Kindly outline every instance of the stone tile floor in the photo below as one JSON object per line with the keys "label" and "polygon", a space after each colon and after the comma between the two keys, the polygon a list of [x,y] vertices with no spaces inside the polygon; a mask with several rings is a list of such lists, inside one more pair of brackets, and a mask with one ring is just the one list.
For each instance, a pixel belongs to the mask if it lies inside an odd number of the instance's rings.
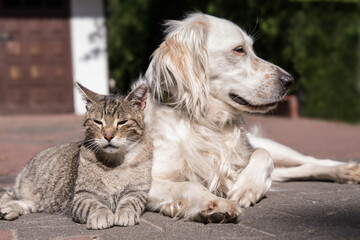
{"label": "stone tile floor", "polygon": [[[274,183],[265,199],[253,207],[244,209],[242,220],[237,224],[203,224],[171,219],[155,213],[148,212],[144,214],[139,225],[125,228],[117,227],[105,230],[87,230],[86,226],[75,223],[65,216],[40,213],[25,215],[12,222],[0,221],[0,240],[7,239],[124,239],[273,239],[360,239],[360,185],[348,185],[324,182],[291,182],[287,183]],[[73,115],[47,115],[43,116],[24,116],[0,117],[0,186],[7,187],[13,183],[15,176],[33,155],[48,146],[68,141],[76,141],[82,139],[81,118]],[[248,116],[246,118],[249,130],[254,123],[261,125],[263,135],[284,143],[304,153],[321,158],[331,158],[339,160],[360,160],[360,125],[350,125],[339,123],[331,123],[317,120],[299,119],[294,120],[272,117]]]}

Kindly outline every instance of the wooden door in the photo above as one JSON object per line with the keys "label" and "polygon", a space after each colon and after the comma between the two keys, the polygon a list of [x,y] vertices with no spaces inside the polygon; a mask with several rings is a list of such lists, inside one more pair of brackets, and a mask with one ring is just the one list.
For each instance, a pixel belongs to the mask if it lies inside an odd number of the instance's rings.
{"label": "wooden door", "polygon": [[73,87],[72,82],[70,38],[69,15],[69,0],[0,0],[0,114],[56,113],[73,112]]}

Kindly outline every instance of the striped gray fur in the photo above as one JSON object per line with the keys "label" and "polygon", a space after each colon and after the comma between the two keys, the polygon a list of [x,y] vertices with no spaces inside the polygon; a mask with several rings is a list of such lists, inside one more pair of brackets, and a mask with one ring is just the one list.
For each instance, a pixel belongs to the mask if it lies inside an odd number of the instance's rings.
{"label": "striped gray fur", "polygon": [[152,142],[146,131],[144,123],[144,108],[146,103],[147,85],[143,84],[139,86],[126,97],[115,95],[104,96],[95,93],[78,84],[80,90],[87,102],[87,112],[84,120],[85,140],[79,143],[68,143],[49,148],[39,153],[29,162],[18,176],[14,185],[10,190],[4,193],[0,199],[0,218],[7,220],[13,220],[24,214],[32,212],[45,212],[71,215],[74,221],[86,224],[89,229],[102,229],[111,227],[115,225],[124,226],[138,224],[140,215],[144,212],[151,183],[152,147]]}

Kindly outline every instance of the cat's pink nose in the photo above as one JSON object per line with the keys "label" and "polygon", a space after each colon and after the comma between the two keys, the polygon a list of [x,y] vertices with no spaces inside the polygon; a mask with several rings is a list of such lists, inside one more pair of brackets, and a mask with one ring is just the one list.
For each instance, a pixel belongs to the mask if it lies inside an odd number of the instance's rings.
{"label": "cat's pink nose", "polygon": [[109,143],[114,137],[114,135],[112,134],[105,134],[104,137]]}

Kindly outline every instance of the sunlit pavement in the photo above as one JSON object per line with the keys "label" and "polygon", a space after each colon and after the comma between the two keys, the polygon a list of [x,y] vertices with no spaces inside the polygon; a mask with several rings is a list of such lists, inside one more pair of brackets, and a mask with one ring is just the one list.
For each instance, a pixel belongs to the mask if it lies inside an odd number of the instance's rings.
{"label": "sunlit pavement", "polygon": [[[293,182],[289,183],[274,183],[266,197],[254,207],[244,209],[242,219],[239,224],[203,224],[171,219],[158,214],[148,212],[143,215],[139,225],[131,227],[115,227],[110,229],[97,231],[93,230],[87,230],[85,226],[73,222],[68,217],[41,213],[25,215],[12,222],[0,221],[0,239],[113,239],[360,239],[360,185],[350,185],[322,182]],[[46,115],[42,116],[30,116],[0,117],[0,186],[7,187],[12,184],[17,174],[32,156],[46,147],[69,141],[77,141],[82,139],[82,118],[74,115]],[[360,125],[354,125],[305,119],[297,119],[293,120],[275,117],[246,116],[248,130],[252,129],[254,124],[261,126],[260,132],[265,136],[286,144],[306,154],[315,156],[319,158],[330,158],[345,161],[351,160],[360,161]]]}

